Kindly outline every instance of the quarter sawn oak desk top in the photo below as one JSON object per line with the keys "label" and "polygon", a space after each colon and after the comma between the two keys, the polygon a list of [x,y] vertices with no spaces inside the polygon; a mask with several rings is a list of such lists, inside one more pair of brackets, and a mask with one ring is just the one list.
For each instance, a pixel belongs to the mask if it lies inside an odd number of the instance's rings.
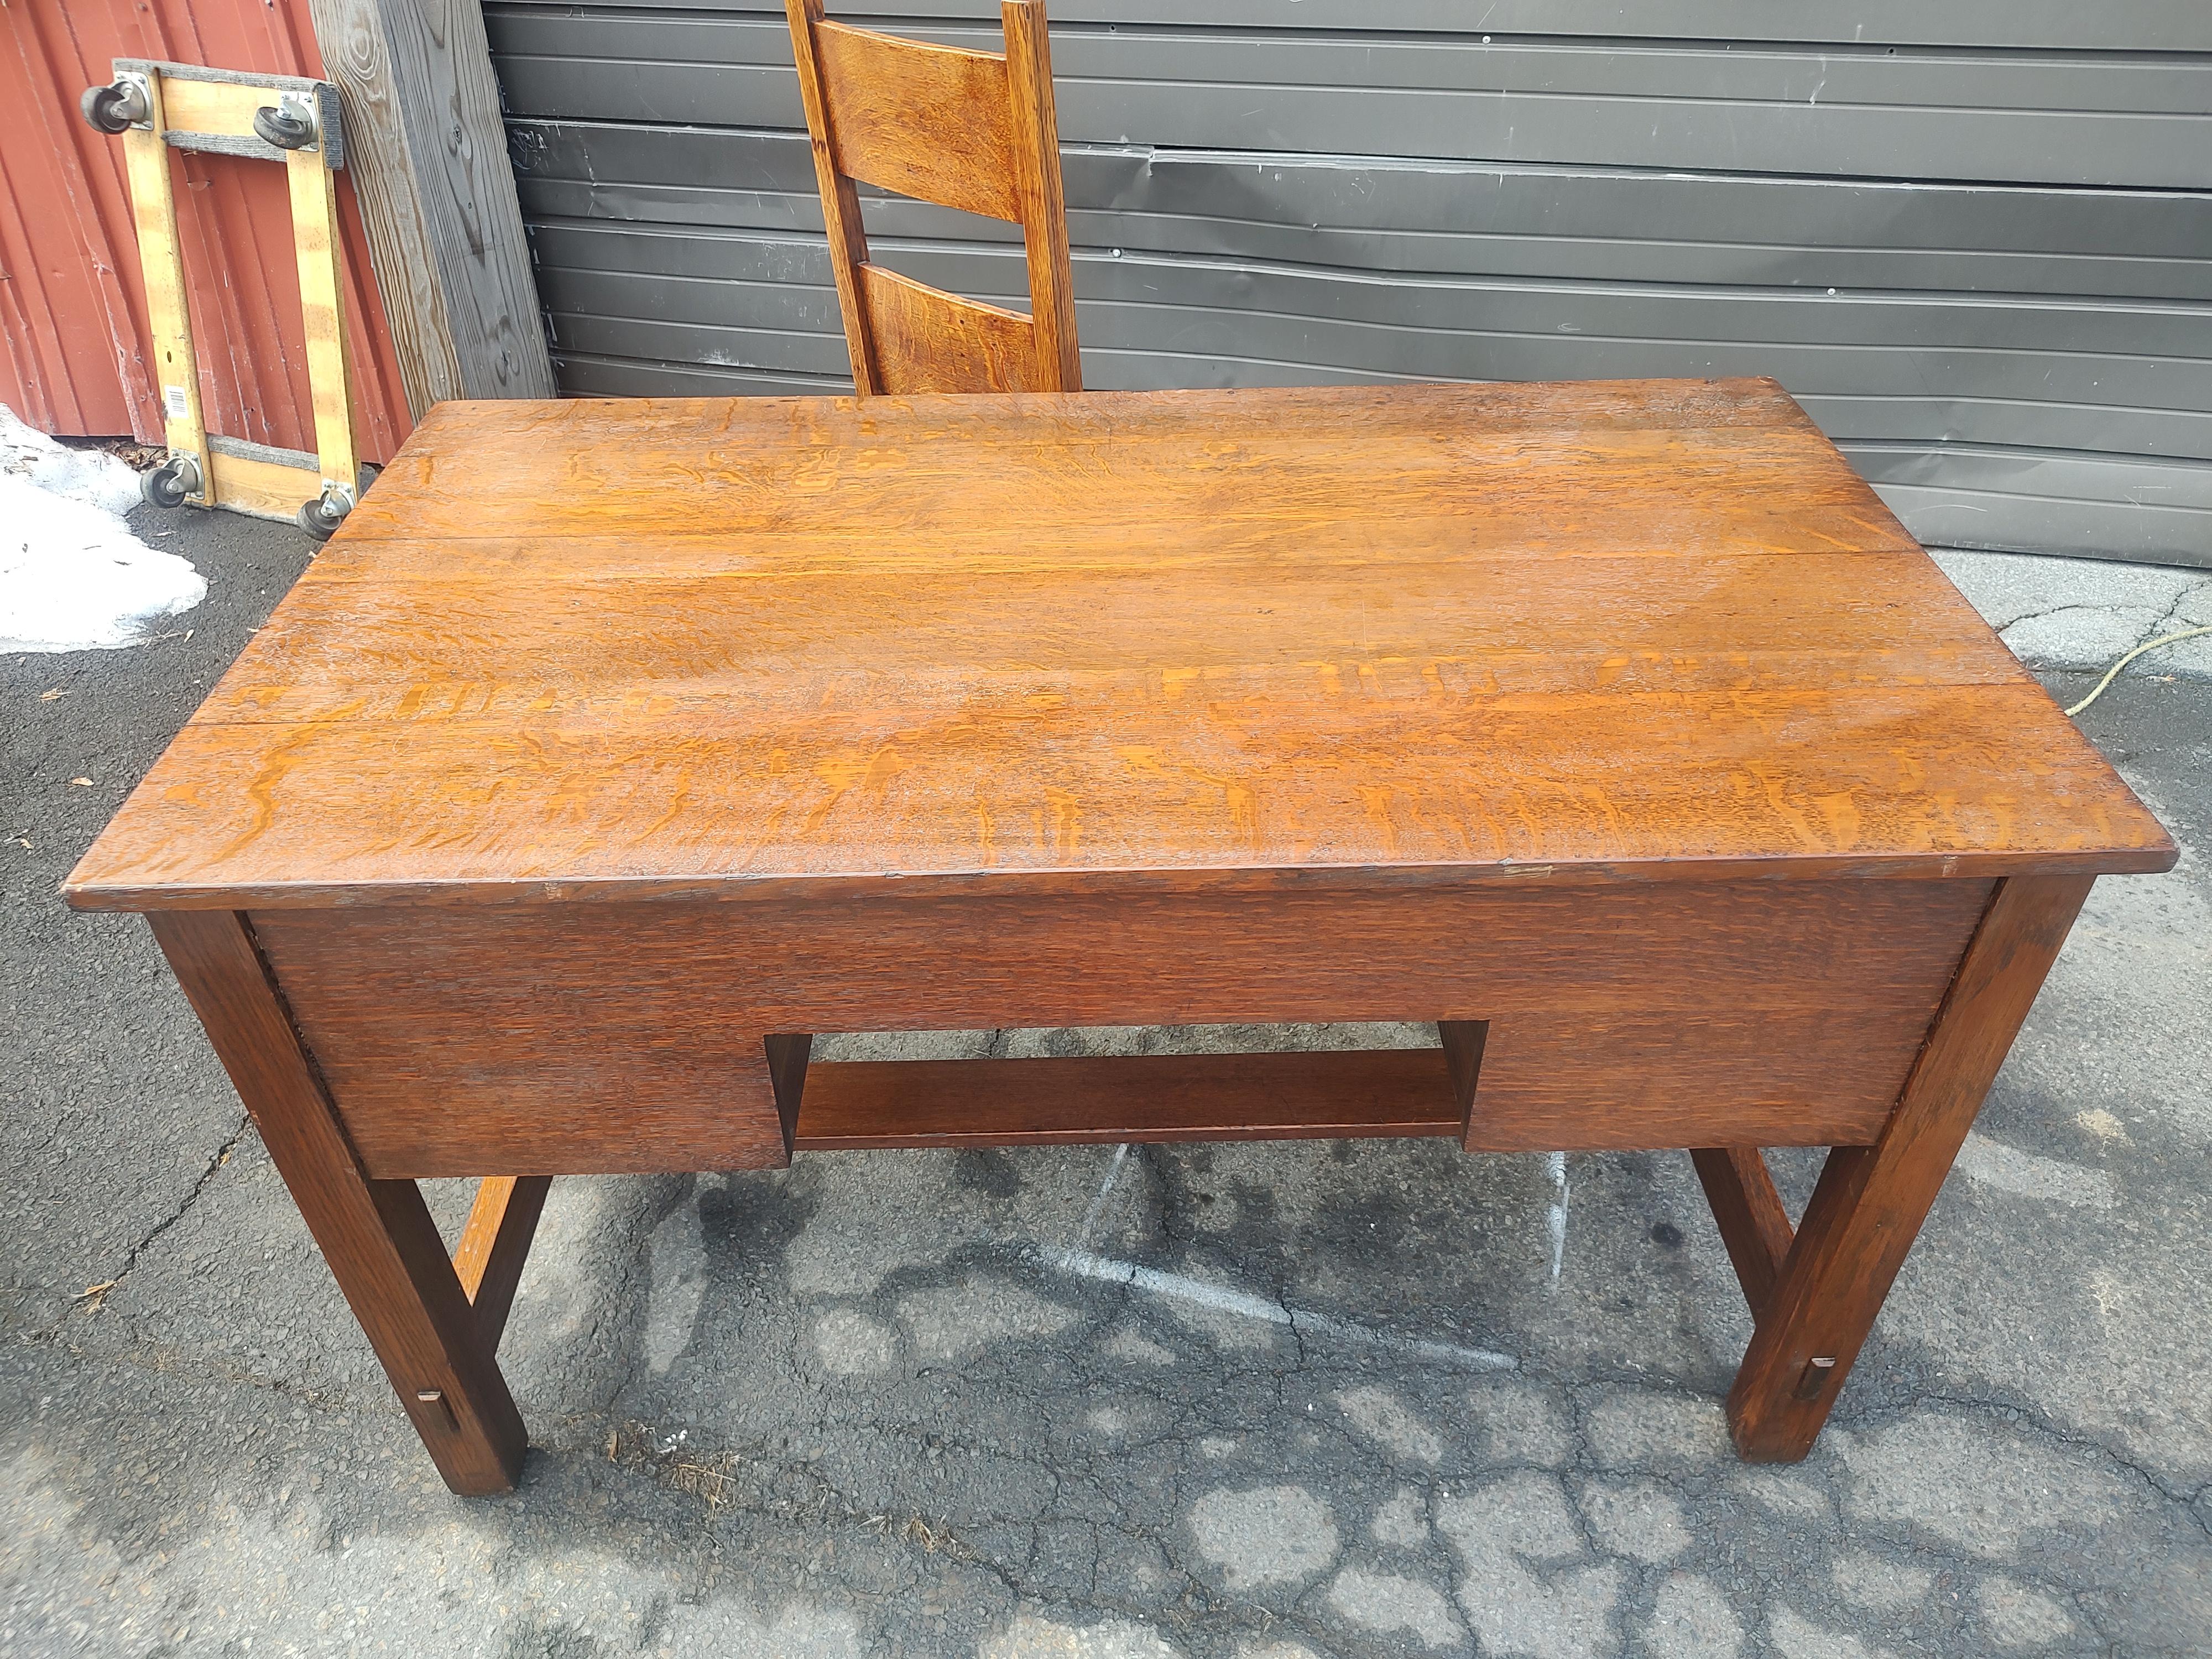
{"label": "quarter sawn oak desk top", "polygon": [[706,896],[749,884],[917,880],[1244,886],[1354,870],[1380,879],[2150,871],[2175,857],[2166,835],[1788,397],[1765,380],[896,398],[447,404],[434,410],[70,878],[73,903],[126,908]]}
{"label": "quarter sawn oak desk top", "polygon": [[[424,422],[70,878],[72,903],[149,912],[154,931],[428,1449],[457,1492],[499,1492],[520,1477],[526,1431],[495,1358],[550,1178],[570,1174],[780,1168],[798,1151],[1349,1136],[1449,1135],[1470,1151],[1689,1148],[1755,1322],[1728,1407],[1744,1456],[1794,1460],[1809,1449],[2095,875],[2170,866],[2168,837],[1791,401],[1768,381],[792,400],[444,404]],[[1297,1022],[1434,1022],[1437,1042],[1403,1049],[932,1061],[815,1059],[817,1032]],[[1815,1194],[1793,1224],[1759,1149],[1830,1147]],[[482,1176],[465,1232],[449,1255],[416,1182]]]}

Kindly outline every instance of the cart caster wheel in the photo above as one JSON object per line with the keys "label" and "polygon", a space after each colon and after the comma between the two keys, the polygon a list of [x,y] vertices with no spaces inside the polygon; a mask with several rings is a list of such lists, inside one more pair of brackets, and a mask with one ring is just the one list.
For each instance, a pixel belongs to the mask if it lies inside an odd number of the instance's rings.
{"label": "cart caster wheel", "polygon": [[264,141],[277,149],[288,150],[305,149],[316,143],[319,130],[314,118],[301,100],[288,95],[276,107],[264,106],[258,109],[252,119],[254,132]]}
{"label": "cart caster wheel", "polygon": [[151,112],[144,86],[127,77],[109,85],[88,87],[80,98],[80,111],[84,119],[94,130],[110,136],[121,135],[135,124],[148,119]]}
{"label": "cart caster wheel", "polygon": [[327,541],[350,511],[353,505],[351,493],[337,485],[327,485],[320,496],[302,505],[296,516],[296,521],[309,536],[318,542]]}
{"label": "cart caster wheel", "polygon": [[150,505],[170,510],[182,505],[189,495],[198,493],[202,487],[198,465],[194,456],[177,456],[140,477],[141,497]]}

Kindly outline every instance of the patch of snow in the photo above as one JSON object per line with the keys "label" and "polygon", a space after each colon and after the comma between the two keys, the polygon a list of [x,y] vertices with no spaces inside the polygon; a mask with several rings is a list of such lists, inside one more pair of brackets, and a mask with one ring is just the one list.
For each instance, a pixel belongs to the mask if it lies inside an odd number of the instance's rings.
{"label": "patch of snow", "polygon": [[140,499],[137,475],[128,465],[106,453],[72,449],[26,424],[4,406],[0,406],[0,475],[23,478],[47,492],[102,508],[119,517],[137,505]]}
{"label": "patch of snow", "polygon": [[120,647],[135,642],[150,623],[196,606],[205,597],[206,583],[185,558],[150,549],[135,536],[119,516],[138,500],[136,475],[128,465],[109,455],[67,448],[26,425],[0,406],[0,652],[58,652]]}

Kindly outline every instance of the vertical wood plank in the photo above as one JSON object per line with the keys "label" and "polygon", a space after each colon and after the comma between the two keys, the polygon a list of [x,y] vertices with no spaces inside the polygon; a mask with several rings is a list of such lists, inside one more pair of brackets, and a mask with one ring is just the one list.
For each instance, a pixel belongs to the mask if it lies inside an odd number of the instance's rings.
{"label": "vertical wood plank", "polygon": [[1021,206],[1031,301],[1038,388],[1073,392],[1082,389],[1062,176],[1045,11],[1039,0],[1002,0],[1002,20],[1016,141],[1016,192]]}
{"label": "vertical wood plank", "polygon": [[1691,1157],[1755,1322],[1765,1306],[1793,1241],[1794,1231],[1760,1150],[1753,1146],[1693,1149]]}
{"label": "vertical wood plank", "polygon": [[411,1419],[451,1489],[475,1495],[508,1490],[520,1476],[526,1431],[416,1182],[367,1178],[242,915],[222,911],[172,911],[149,916],[155,935]]}
{"label": "vertical wood plank", "polygon": [[442,398],[552,398],[555,387],[479,0],[308,0],[325,71],[341,90],[354,184],[410,406],[417,420]]}
{"label": "vertical wood plank", "polygon": [[1740,1452],[1752,1461],[1796,1461],[1808,1453],[2093,882],[2089,876],[2009,878],[1998,884],[1895,1108],[1875,1146],[1832,1151],[1729,1396],[1730,1427]]}
{"label": "vertical wood plank", "polygon": [[812,1035],[803,1033],[770,1034],[764,1040],[768,1073],[781,1127],[786,1164],[792,1154],[811,1054]]}
{"label": "vertical wood plank", "polygon": [[206,435],[178,230],[169,151],[166,143],[162,76],[154,72],[147,76],[150,111],[147,129],[131,127],[122,137],[133,217],[145,283],[157,398],[163,405],[165,441],[173,455],[189,454],[197,457],[203,486],[196,499],[212,506],[216,497]]}
{"label": "vertical wood plank", "polygon": [[291,151],[286,160],[317,452],[324,480],[357,489],[357,462],[351,415],[351,382],[347,355],[343,279],[338,246],[335,179],[320,153]]}
{"label": "vertical wood plank", "polygon": [[830,130],[820,69],[814,46],[814,25],[824,18],[821,0],[786,0],[787,13],[830,247],[830,260],[858,396],[877,395],[884,390],[873,361],[866,312],[859,287],[858,268],[868,262],[868,252],[854,184],[837,170],[830,144]]}
{"label": "vertical wood plank", "polygon": [[1488,1034],[1487,1021],[1439,1021],[1439,1039],[1444,1053],[1461,1122],[1461,1139],[1465,1144]]}

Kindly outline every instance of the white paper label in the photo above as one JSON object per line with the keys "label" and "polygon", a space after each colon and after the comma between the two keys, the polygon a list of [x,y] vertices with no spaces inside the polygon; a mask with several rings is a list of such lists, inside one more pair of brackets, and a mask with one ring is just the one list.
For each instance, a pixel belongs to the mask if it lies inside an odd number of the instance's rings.
{"label": "white paper label", "polygon": [[191,411],[186,387],[179,385],[164,385],[163,396],[167,417],[173,420],[186,418]]}

